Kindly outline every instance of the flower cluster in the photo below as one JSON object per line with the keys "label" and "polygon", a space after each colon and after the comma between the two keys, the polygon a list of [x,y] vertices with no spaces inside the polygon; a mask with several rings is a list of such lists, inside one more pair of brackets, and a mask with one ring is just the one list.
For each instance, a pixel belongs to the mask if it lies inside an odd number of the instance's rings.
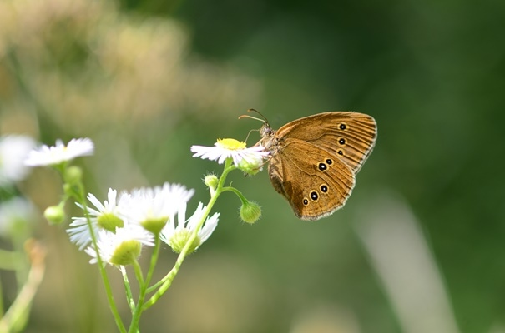
{"label": "flower cluster", "polygon": [[[108,198],[103,204],[92,194],[88,194],[88,200],[96,208],[88,208],[87,213],[92,228],[88,227],[88,217],[73,217],[68,232],[71,240],[82,249],[86,247],[86,252],[94,258],[90,262],[96,262],[96,252],[92,244],[92,229],[97,241],[99,254],[103,261],[116,266],[131,264],[131,259],[137,259],[142,246],[153,246],[154,237],[159,237],[176,252],[180,252],[186,243],[194,229],[195,224],[202,218],[202,211],[206,209],[201,202],[194,214],[186,221],[186,211],[187,203],[193,194],[193,190],[188,190],[184,186],[167,182],[162,186],[151,188],[139,188],[129,192],[121,192],[118,197],[116,190],[109,189]],[[204,226],[199,232],[190,249],[194,251],[208,238],[218,223],[219,213],[215,213],[212,217],[207,218]]]}
{"label": "flower cluster", "polygon": [[[102,203],[90,192],[87,198],[92,207],[77,203],[83,212],[83,216],[74,217],[67,231],[72,242],[91,256],[91,263],[102,261],[111,265],[120,266],[132,264],[139,256],[143,246],[153,246],[158,239],[169,245],[177,254],[188,246],[187,254],[193,252],[206,241],[216,228],[219,218],[219,213],[209,216],[210,208],[200,203],[192,216],[186,219],[187,203],[195,192],[181,185],[166,182],[163,186],[145,187],[119,193],[113,189],[109,189],[108,199]],[[233,161],[235,167],[251,175],[260,170],[268,154],[263,147],[254,147],[246,148],[245,143],[230,138],[216,141],[215,147],[192,146],[191,150],[194,156],[217,161],[222,164],[227,160]],[[55,147],[42,146],[31,151],[25,161],[25,165],[32,166],[49,165],[53,166],[64,165],[76,157],[91,155],[93,151],[93,143],[89,138],[72,139],[66,146],[58,140]],[[252,203],[243,202],[255,209],[241,209],[241,218],[251,223],[258,219],[260,214],[259,208]],[[46,210],[46,216],[60,219],[64,216],[59,206],[52,206],[50,210]],[[196,228],[200,228],[190,245],[187,244]]]}
{"label": "flower cluster", "polygon": [[[127,300],[133,315],[129,331],[138,331],[140,315],[151,306],[168,290],[187,255],[195,251],[209,238],[216,228],[220,217],[219,213],[210,214],[217,199],[224,192],[234,193],[241,200],[240,217],[246,223],[253,224],[262,216],[259,205],[246,199],[240,191],[226,182],[227,174],[237,169],[251,175],[260,171],[269,155],[262,146],[247,148],[245,143],[232,139],[217,140],[214,147],[192,146],[191,150],[195,156],[224,163],[224,170],[219,177],[213,174],[205,176],[205,184],[210,190],[210,198],[207,206],[200,202],[191,216],[186,218],[187,205],[195,191],[182,185],[165,182],[162,186],[144,187],[122,192],[109,188],[107,200],[102,202],[92,193],[85,194],[82,168],[69,162],[78,157],[92,155],[94,150],[93,140],[87,138],[73,139],[66,145],[59,139],[53,147],[45,145],[33,148],[34,142],[30,139],[15,138],[6,143],[0,137],[0,185],[21,179],[32,166],[51,166],[61,174],[63,182],[63,194],[59,204],[45,208],[44,215],[51,224],[61,224],[66,220],[64,208],[69,200],[73,200],[82,211],[81,216],[73,217],[67,231],[70,241],[91,257],[90,263],[97,263],[105,285],[110,307],[119,330],[127,332],[118,314],[105,265],[115,266],[123,275]],[[163,241],[179,255],[172,269],[157,283],[150,284]],[[23,215],[13,214],[12,210],[28,210],[25,203],[12,200],[10,206],[0,205],[0,221],[5,220],[16,222],[28,219]],[[148,273],[144,275],[138,260],[144,246],[153,246]],[[124,266],[133,265],[133,271],[139,283],[137,302],[132,295],[127,271]],[[19,229],[17,225],[0,225],[0,235]]]}

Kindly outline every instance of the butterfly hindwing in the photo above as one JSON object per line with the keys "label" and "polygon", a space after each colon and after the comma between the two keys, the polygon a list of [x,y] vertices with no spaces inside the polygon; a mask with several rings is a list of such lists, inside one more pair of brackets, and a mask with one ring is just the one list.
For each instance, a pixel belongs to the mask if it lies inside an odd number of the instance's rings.
{"label": "butterfly hindwing", "polygon": [[297,216],[305,220],[317,220],[332,213],[343,206],[350,195],[355,183],[354,174],[348,166],[332,152],[300,140],[289,138],[282,147],[272,159],[269,166],[270,179],[276,191],[285,196]]}

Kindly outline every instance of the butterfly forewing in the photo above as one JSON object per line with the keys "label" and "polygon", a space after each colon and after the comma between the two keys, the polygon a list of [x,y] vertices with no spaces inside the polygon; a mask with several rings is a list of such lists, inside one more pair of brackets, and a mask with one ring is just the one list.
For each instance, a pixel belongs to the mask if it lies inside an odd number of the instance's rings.
{"label": "butterfly forewing", "polygon": [[365,161],[371,152],[375,144],[377,129],[375,119],[365,114],[356,112],[326,112],[312,116],[301,118],[291,122],[280,128],[276,133],[276,137],[284,137],[295,138],[333,152],[347,164],[349,165],[354,172],[358,172]]}

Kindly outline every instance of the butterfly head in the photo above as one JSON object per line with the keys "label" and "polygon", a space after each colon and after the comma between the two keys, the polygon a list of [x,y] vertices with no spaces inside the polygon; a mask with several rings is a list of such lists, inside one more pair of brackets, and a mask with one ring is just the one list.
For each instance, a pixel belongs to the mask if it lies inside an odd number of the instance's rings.
{"label": "butterfly head", "polygon": [[267,138],[273,136],[275,132],[275,130],[273,130],[267,122],[264,122],[264,123],[260,129],[259,131],[262,138]]}
{"label": "butterfly head", "polygon": [[275,130],[273,130],[267,122],[265,122],[259,131],[261,136],[261,140],[256,144],[263,147],[268,151],[272,153],[276,152],[277,143],[278,145],[278,140],[275,136]]}
{"label": "butterfly head", "polygon": [[254,112],[258,114],[261,118],[245,115],[240,116],[239,119],[242,118],[249,118],[257,120],[263,123],[262,127],[259,130],[261,138],[260,141],[254,146],[260,146],[265,147],[268,151],[272,145],[272,139],[276,131],[272,129],[269,124],[266,118],[258,111],[254,109],[249,109],[248,112]]}

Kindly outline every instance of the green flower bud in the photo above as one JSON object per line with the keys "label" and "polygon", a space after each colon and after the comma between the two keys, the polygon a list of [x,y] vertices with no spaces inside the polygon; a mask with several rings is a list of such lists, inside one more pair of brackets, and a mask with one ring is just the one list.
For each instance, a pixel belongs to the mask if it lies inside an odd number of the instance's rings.
{"label": "green flower bud", "polygon": [[241,207],[240,208],[240,217],[244,222],[252,224],[256,222],[261,216],[261,209],[259,205],[254,202],[248,201],[244,203],[243,203]]}
{"label": "green flower bud", "polygon": [[261,171],[262,167],[264,163],[262,159],[257,159],[256,158],[249,160],[243,159],[241,160],[238,167],[239,169],[247,174],[252,176]]}
{"label": "green flower bud", "polygon": [[217,176],[213,175],[206,175],[204,181],[206,186],[213,188],[216,188],[219,182],[219,180]]}
{"label": "green flower bud", "polygon": [[216,189],[217,185],[218,187],[219,180],[217,176],[213,175],[207,175],[205,178],[205,185],[209,187],[211,197],[212,196],[214,196]]}
{"label": "green flower bud", "polygon": [[62,206],[50,206],[48,207],[47,207],[43,214],[44,214],[44,217],[48,220],[50,224],[55,225],[60,224],[64,221],[65,217],[65,214]]}

